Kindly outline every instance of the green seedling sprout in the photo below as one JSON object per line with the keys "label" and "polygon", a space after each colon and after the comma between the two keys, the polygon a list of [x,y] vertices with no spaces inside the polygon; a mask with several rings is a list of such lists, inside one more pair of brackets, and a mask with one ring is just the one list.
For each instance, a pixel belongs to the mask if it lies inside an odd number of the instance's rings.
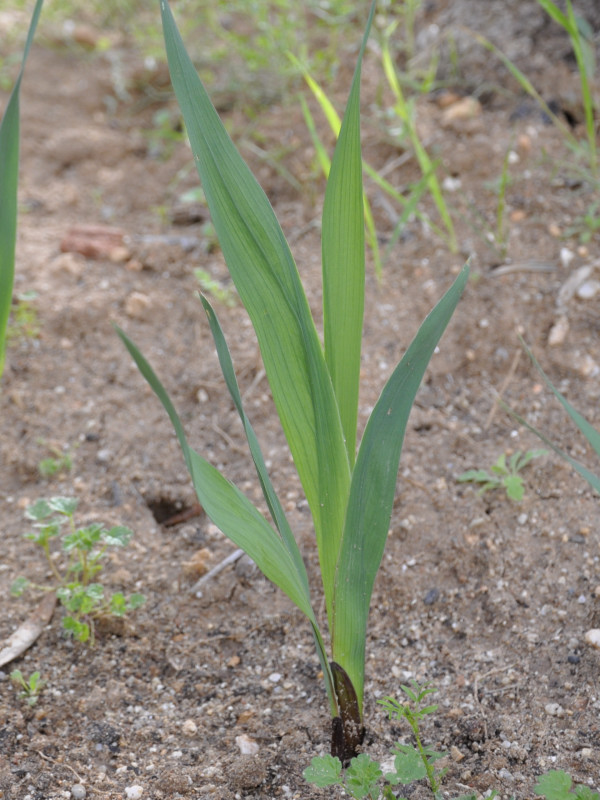
{"label": "green seedling sprout", "polygon": [[444,198],[443,193],[435,172],[435,167],[419,136],[414,120],[414,114],[410,104],[406,99],[399,80],[390,50],[390,39],[397,25],[397,21],[391,24],[385,33],[382,51],[383,68],[389,85],[395,97],[394,111],[402,123],[404,129],[410,141],[423,176],[427,176],[427,187],[434,201],[448,236],[448,245],[454,254],[458,251],[456,236],[451,216]]}
{"label": "green seedling sprout", "polygon": [[[16,578],[11,588],[12,596],[19,596],[29,588],[54,592],[67,612],[63,622],[64,631],[83,643],[94,644],[94,621],[107,616],[121,617],[142,605],[146,599],[140,593],[133,593],[126,597],[121,593],[107,593],[102,585],[91,580],[103,569],[107,549],[111,547],[126,547],[134,533],[124,526],[117,526],[107,529],[100,523],[93,523],[84,527],[77,527],[74,518],[78,503],[76,498],[54,497],[49,499],[40,499],[27,509],[26,517],[34,522],[33,530],[24,536],[41,548],[53,578],[51,586],[40,586],[32,583],[25,577]],[[62,564],[53,556],[51,541],[60,538],[64,560]]]}
{"label": "green seedling sprout", "polygon": [[457,478],[458,482],[469,482],[483,484],[479,491],[480,495],[489,490],[496,489],[504,489],[509,499],[516,501],[521,501],[524,495],[524,483],[520,472],[531,460],[547,455],[548,450],[536,449],[524,453],[517,451],[510,456],[508,463],[506,454],[501,454],[489,472],[483,469],[474,469],[466,471]]}
{"label": "green seedling sprout", "polygon": [[[521,338],[522,344],[533,364],[543,379],[547,386],[553,393],[571,420],[578,428],[594,451],[597,457],[600,458],[600,434],[566,399],[555,387],[544,372],[531,351]],[[595,491],[600,494],[600,475],[593,473],[583,465],[560,448],[546,435],[531,425],[521,416],[512,411],[504,402],[500,400],[502,407],[521,424],[537,436],[558,455],[570,464],[580,476],[584,478]]]}
{"label": "green seedling sprout", "polygon": [[199,283],[204,294],[212,295],[215,299],[227,307],[232,308],[236,306],[236,299],[235,294],[232,289],[225,286],[221,283],[212,278],[209,272],[200,268],[195,268],[194,274]]}
{"label": "green seedling sprout", "polygon": [[42,8],[43,0],[36,1],[26,41],[21,68],[0,122],[0,379],[2,376],[5,362],[7,327],[11,308],[14,279],[15,253],[17,222],[17,198],[19,159],[20,119],[20,90],[26,62]]}
{"label": "green seedling sprout", "polygon": [[37,671],[31,674],[30,678],[27,680],[19,668],[10,672],[10,678],[21,690],[19,693],[19,698],[25,701],[28,706],[33,707],[37,702],[42,690],[45,685],[46,681],[40,679],[40,673]]}
{"label": "green seedling sprout", "polygon": [[366,636],[371,595],[388,534],[403,438],[412,403],[430,358],[455,309],[469,276],[466,266],[424,322],[383,389],[357,448],[358,400],[365,287],[364,220],[360,134],[360,72],[375,6],[373,1],[345,113],[329,172],[322,217],[322,256],[324,347],[319,337],[293,257],[269,202],[229,137],[187,53],[167,2],[163,0],[161,10],[167,55],[172,78],[211,215],[232,280],[256,332],[271,393],[307,499],[315,529],[331,646],[330,656],[311,601],[308,578],[302,555],[269,477],[256,435],[244,410],[229,350],[215,312],[206,298],[202,299],[223,374],[244,430],[273,526],[242,492],[188,444],[181,421],[163,385],[135,345],[121,330],[119,335],[166,410],[175,429],[200,503],[216,526],[249,555],[265,575],[283,590],[310,622],[323,673],[332,719],[332,752],[344,761],[355,755],[363,736],[363,706]]}
{"label": "green seedling sprout", "polygon": [[[397,800],[392,787],[426,779],[434,800],[442,800],[441,780],[445,772],[437,770],[435,764],[446,755],[422,743],[420,724],[424,718],[437,710],[437,705],[426,704],[428,696],[436,691],[428,682],[422,686],[412,679],[410,687],[402,684],[401,688],[409,701],[402,703],[391,697],[376,701],[386,709],[390,720],[406,719],[415,738],[416,746],[397,743],[391,752],[394,756],[394,771],[384,774],[379,762],[362,753],[352,759],[345,771],[339,758],[329,755],[313,758],[310,766],[303,771],[304,780],[320,787],[339,785],[353,798],[373,800]],[[460,796],[455,800],[476,800],[476,793]],[[494,791],[489,797],[497,796]]]}

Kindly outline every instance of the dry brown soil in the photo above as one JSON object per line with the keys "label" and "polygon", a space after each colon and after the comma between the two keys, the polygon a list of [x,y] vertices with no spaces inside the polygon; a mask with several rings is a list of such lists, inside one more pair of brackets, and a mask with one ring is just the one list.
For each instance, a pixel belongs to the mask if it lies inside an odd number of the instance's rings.
{"label": "dry brown soil", "polygon": [[[40,336],[12,343],[0,395],[0,642],[10,637],[40,597],[10,598],[10,585],[19,573],[43,583],[45,566],[28,540],[24,507],[41,496],[77,495],[83,517],[133,528],[135,543],[109,560],[104,577],[107,587],[143,591],[148,601],[122,628],[101,627],[93,650],[64,638],[59,611],[30,650],[0,672],[0,796],[6,800],[67,798],[74,784],[84,783],[88,797],[119,800],[141,786],[144,798],[313,798],[339,795],[307,786],[301,770],[328,747],[329,730],[324,691],[308,625],[286,598],[242,559],[205,585],[199,598],[189,592],[203,568],[216,565],[235,549],[201,513],[175,525],[162,524],[195,504],[192,489],[170,423],[113,332],[115,321],[138,343],[169,389],[194,445],[259,503],[259,492],[236,414],[223,383],[197,294],[197,266],[227,285],[224,261],[197,217],[182,227],[178,197],[196,184],[188,148],[179,142],[168,159],[148,134],[159,100],[176,115],[176,106],[159,83],[152,95],[133,55],[123,48],[118,61],[132,100],[119,100],[114,57],[67,47],[33,47],[22,95],[21,209],[15,294],[35,290]],[[440,72],[456,92],[478,98],[481,113],[449,120],[438,93],[417,100],[419,132],[430,152],[440,159],[461,251],[456,254],[415,219],[386,261],[381,282],[368,269],[361,422],[426,313],[470,255],[473,278],[429,368],[408,426],[388,544],[374,593],[367,649],[365,749],[383,760],[396,740],[410,741],[408,728],[390,724],[376,701],[412,678],[437,685],[439,710],[424,727],[424,740],[448,751],[447,796],[496,789],[501,797],[532,798],[536,777],[554,767],[566,770],[579,782],[600,788],[600,651],[584,643],[587,630],[600,627],[600,542],[597,495],[556,456],[536,460],[524,473],[527,494],[521,503],[456,482],[466,468],[489,467],[501,453],[540,446],[537,440],[494,405],[494,390],[574,456],[593,466],[594,460],[519,348],[520,331],[561,391],[597,426],[600,389],[598,297],[580,297],[580,267],[599,278],[598,235],[582,246],[577,233],[563,237],[597,198],[589,183],[566,167],[573,159],[562,137],[494,59],[459,26],[466,24],[495,39],[582,136],[579,86],[569,45],[532,2],[505,2],[426,3],[417,25],[421,58],[437,39],[453,31],[459,70],[454,76],[443,45]],[[250,123],[237,104],[224,117],[266,191],[289,238],[317,320],[320,296],[319,216],[323,185],[295,98],[279,98]],[[249,411],[309,567],[315,597],[319,598],[317,562],[309,515],[274,412],[255,340],[242,307],[217,304]],[[365,155],[395,185],[404,189],[420,177],[411,155],[386,170],[406,150],[385,132],[375,98],[389,102],[376,49],[366,60],[363,91]],[[98,259],[60,250],[70,229],[81,224],[112,225],[124,233],[123,249]],[[21,703],[7,673],[40,671],[48,684],[33,710]],[[496,225],[497,187],[507,150],[511,150],[505,214],[506,254],[488,239]],[[41,479],[37,466],[53,446],[71,451],[74,467],[50,480]],[[367,183],[383,244],[391,234],[394,216],[379,188]],[[261,162],[247,144],[258,129],[263,149],[280,152],[280,162]],[[342,104],[354,51],[349,49],[335,91]],[[593,1],[581,5],[599,35],[598,9]],[[274,168],[281,163],[305,188],[300,193]],[[240,754],[241,735],[258,745],[257,755]],[[406,797],[427,798],[426,786],[406,786]],[[430,197],[421,206],[436,219]]]}

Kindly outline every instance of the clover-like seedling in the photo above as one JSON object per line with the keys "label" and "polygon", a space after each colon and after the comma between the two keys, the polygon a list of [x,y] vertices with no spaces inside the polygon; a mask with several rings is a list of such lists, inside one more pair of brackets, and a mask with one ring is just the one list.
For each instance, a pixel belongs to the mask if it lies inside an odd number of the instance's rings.
{"label": "clover-like seedling", "polygon": [[484,469],[474,469],[466,471],[457,478],[458,482],[469,482],[483,484],[479,491],[479,495],[491,489],[504,489],[509,499],[516,501],[522,500],[524,493],[524,483],[520,473],[527,464],[534,459],[546,455],[548,451],[541,449],[534,449],[523,454],[520,450],[511,455],[507,465],[506,454],[501,454],[496,462],[491,468],[491,473]]}
{"label": "clover-like seedling", "polygon": [[581,784],[572,788],[573,784],[572,778],[565,772],[561,770],[551,770],[546,774],[538,778],[538,781],[534,788],[535,793],[542,796],[548,800],[600,800],[600,794],[591,790],[588,786]]}
{"label": "clover-like seedling", "polygon": [[46,682],[40,679],[40,673],[37,671],[31,674],[30,678],[27,680],[21,671],[17,669],[10,672],[10,678],[21,690],[18,696],[26,702],[31,708],[37,703],[40,694]]}
{"label": "clover-like seedling", "polygon": [[[33,530],[24,535],[41,548],[52,573],[53,581],[51,586],[40,586],[33,584],[25,577],[18,577],[11,587],[11,593],[18,597],[28,588],[54,591],[67,613],[63,621],[63,627],[67,634],[82,642],[94,643],[94,620],[109,617],[121,617],[143,604],[145,599],[140,593],[133,593],[126,597],[122,592],[108,593],[102,585],[91,580],[103,569],[107,548],[112,547],[126,547],[134,534],[131,530],[123,526],[117,526],[107,529],[100,523],[93,523],[84,527],[76,527],[74,516],[78,503],[76,498],[55,497],[50,499],[40,499],[26,510],[26,516],[34,522]],[[64,558],[62,564],[51,553],[51,540],[59,537]]]}

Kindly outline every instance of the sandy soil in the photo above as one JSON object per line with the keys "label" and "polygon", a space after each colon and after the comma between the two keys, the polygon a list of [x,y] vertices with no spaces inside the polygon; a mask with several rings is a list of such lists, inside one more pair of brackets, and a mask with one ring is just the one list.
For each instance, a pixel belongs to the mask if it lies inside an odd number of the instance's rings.
{"label": "sandy soil", "polygon": [[[9,800],[68,798],[80,782],[90,797],[125,798],[139,785],[143,798],[313,798],[339,795],[307,786],[301,771],[329,746],[329,720],[309,628],[298,611],[244,559],[220,572],[196,597],[189,591],[204,569],[215,566],[235,549],[195,507],[193,492],[170,423],[115,336],[111,322],[120,324],[143,350],[168,388],[194,445],[257,501],[260,493],[196,294],[198,267],[229,288],[225,264],[205,225],[205,210],[182,210],[180,195],[197,185],[186,144],[176,142],[168,158],[151,130],[157,107],[126,50],[120,56],[132,102],[119,101],[108,55],[37,46],[32,51],[22,95],[21,210],[15,295],[34,290],[40,334],[11,344],[0,396],[0,503],[2,518],[0,642],[8,638],[35,606],[39,597],[10,598],[10,585],[20,573],[43,583],[46,568],[32,544],[23,539],[25,506],[42,496],[77,495],[84,518],[131,526],[136,536],[131,546],[110,559],[103,578],[107,587],[145,593],[148,602],[119,628],[100,629],[94,650],[64,638],[59,610],[34,646],[0,672],[0,797]],[[465,3],[428,3],[416,26],[421,57],[448,31],[456,32],[459,73],[442,57],[439,71],[457,97],[433,93],[417,100],[418,131],[430,152],[439,158],[460,247],[457,253],[415,219],[388,256],[380,283],[369,266],[361,415],[363,422],[385,380],[428,311],[469,256],[473,276],[418,395],[406,437],[388,546],[375,589],[367,651],[366,717],[368,753],[384,759],[395,740],[410,741],[408,728],[390,726],[376,701],[412,678],[437,685],[439,711],[424,727],[424,739],[449,752],[445,787],[451,795],[496,789],[501,797],[532,798],[536,777],[552,768],[566,769],[576,781],[600,788],[600,651],[584,643],[586,631],[600,627],[600,560],[597,495],[555,456],[536,460],[523,473],[527,490],[522,503],[456,481],[465,469],[491,466],[501,453],[538,447],[540,443],[495,406],[495,391],[575,457],[594,467],[594,459],[520,350],[521,332],[556,385],[597,426],[600,370],[597,299],[581,288],[600,271],[597,233],[586,243],[570,231],[598,198],[590,184],[567,168],[572,158],[562,137],[489,54],[484,54],[459,26],[465,23],[495,40],[582,135],[578,81],[569,47],[533,2],[488,4]],[[251,124],[236,105],[224,116],[268,195],[291,244],[317,319],[320,297],[320,202],[323,186],[298,106],[280,97]],[[242,307],[217,303],[249,411],[309,567],[315,597],[319,596],[317,561],[307,508],[275,415],[254,337]],[[419,178],[418,166],[402,144],[390,134],[376,98],[388,99],[376,50],[367,55],[363,91],[365,156],[395,185],[403,189]],[[70,231],[90,223],[119,229],[108,249],[79,253]],[[32,710],[20,701],[7,673],[40,671],[48,685]],[[377,186],[366,183],[383,245],[391,235],[395,214]],[[43,480],[37,466],[54,448],[71,452],[73,468]],[[499,178],[510,150],[503,244],[495,242]],[[263,150],[282,153],[278,162],[260,160],[248,145],[258,128]],[[472,116],[455,113],[464,95],[479,101]],[[599,35],[598,9],[592,1],[583,10]],[[406,786],[406,797],[429,797],[426,786]],[[304,188],[299,192],[275,167],[281,163]],[[256,745],[254,756],[240,753],[242,735]],[[173,98],[159,94],[160,102],[178,120]],[[347,86],[343,69],[335,92],[341,103]],[[421,208],[437,221],[430,197]]]}

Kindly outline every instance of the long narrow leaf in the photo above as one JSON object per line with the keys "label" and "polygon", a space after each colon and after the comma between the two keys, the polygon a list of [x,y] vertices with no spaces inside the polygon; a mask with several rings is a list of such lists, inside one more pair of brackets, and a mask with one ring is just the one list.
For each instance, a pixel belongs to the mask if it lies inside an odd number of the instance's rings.
{"label": "long narrow leaf", "polygon": [[324,531],[341,530],[349,485],[350,472],[337,403],[318,337],[293,258],[268,200],[231,141],[190,61],[166,0],[161,3],[165,41],[172,81],[183,114],[195,159],[215,227],[230,273],[255,329],[273,396],[315,523],[325,589],[330,601],[336,563],[323,548]]}
{"label": "long narrow leaf", "polygon": [[115,326],[118,334],[141,372],[165,408],[175,429],[181,447],[200,503],[209,517],[220,530],[255,561],[260,570],[290,598],[316,627],[316,622],[308,594],[306,574],[299,574],[296,563],[283,541],[245,495],[233,484],[227,480],[208,462],[189,446],[179,417],[164,387],[147,361],[136,346],[121,329]]}
{"label": "long narrow leaf", "polygon": [[[259,479],[265,500],[285,546],[294,563],[296,571],[304,586],[308,598],[309,594],[308,579],[303,559],[280,502],[272,485],[256,435],[248,418],[245,413],[230,353],[218,319],[210,302],[202,295],[201,300],[208,319],[220,364],[226,383],[243,425],[249,447]],[[337,714],[333,677],[320,631],[313,618],[311,622],[316,646],[325,680],[328,697],[333,714]]]}
{"label": "long narrow leaf", "polygon": [[2,376],[5,362],[6,332],[11,304],[14,279],[15,247],[16,243],[18,171],[19,167],[20,109],[20,90],[26,62],[33,39],[44,0],[37,0],[32,16],[24,50],[21,67],[0,123],[0,379]]}
{"label": "long narrow leaf", "polygon": [[327,183],[322,218],[323,307],[325,356],[336,396],[344,433],[350,466],[355,460],[359,381],[364,307],[365,259],[364,248],[364,223],[360,126],[360,82],[362,62],[375,8],[373,2],[356,67],[346,110],[336,145]]}
{"label": "long narrow leaf", "polygon": [[600,494],[600,478],[589,470],[579,462],[562,450],[550,440],[548,436],[541,432],[529,423],[521,416],[514,411],[500,399],[498,402],[505,410],[509,414],[522,425],[539,438],[547,445],[558,455],[572,466],[580,476],[584,478],[592,487],[594,490]]}
{"label": "long narrow leaf", "polygon": [[468,269],[466,265],[453,284],[422,324],[416,336],[386,384],[369,419],[360,447],[354,471],[336,580],[334,627],[332,633],[333,659],[345,669],[355,688],[362,709],[364,681],[364,654],[369,606],[375,578],[385,547],[393,503],[400,455],[407,422],[414,398],[433,352],[454,311],[467,281]]}
{"label": "long narrow leaf", "polygon": [[[288,54],[291,61],[301,70],[306,82],[319,104],[331,129],[337,138],[339,135],[342,122],[336,110],[322,88],[301,63],[293,54]],[[376,277],[381,278],[382,266],[378,239],[373,215],[367,194],[363,190],[363,202],[364,216],[368,245],[372,252]],[[305,99],[300,97],[304,117],[316,151],[319,162],[325,176],[328,177],[331,164],[316,130],[315,124]],[[363,168],[367,171],[367,166],[363,161]]]}
{"label": "long narrow leaf", "polygon": [[521,338],[521,342],[529,357],[547,385],[561,404],[571,419],[579,429],[592,447],[599,458],[600,456],[600,433],[577,411],[555,387],[547,376],[531,351]]}

